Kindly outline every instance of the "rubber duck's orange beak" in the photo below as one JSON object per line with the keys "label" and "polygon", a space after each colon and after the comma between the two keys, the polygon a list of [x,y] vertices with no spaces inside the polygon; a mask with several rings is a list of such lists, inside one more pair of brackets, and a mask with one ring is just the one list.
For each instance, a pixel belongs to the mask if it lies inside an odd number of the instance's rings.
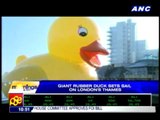
{"label": "rubber duck's orange beak", "polygon": [[87,46],[81,48],[80,51],[81,58],[90,65],[96,68],[99,68],[101,64],[101,63],[97,55],[107,55],[109,54],[107,50],[96,40],[97,41],[95,41]]}

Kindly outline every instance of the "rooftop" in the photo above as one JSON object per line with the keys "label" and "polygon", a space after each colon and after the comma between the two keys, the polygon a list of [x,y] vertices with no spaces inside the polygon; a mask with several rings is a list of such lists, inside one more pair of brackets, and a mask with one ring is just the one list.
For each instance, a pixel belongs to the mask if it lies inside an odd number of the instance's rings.
{"label": "rooftop", "polygon": [[142,59],[144,60],[140,60],[127,66],[127,67],[131,68],[129,67],[158,67],[159,65],[159,61],[154,59]]}

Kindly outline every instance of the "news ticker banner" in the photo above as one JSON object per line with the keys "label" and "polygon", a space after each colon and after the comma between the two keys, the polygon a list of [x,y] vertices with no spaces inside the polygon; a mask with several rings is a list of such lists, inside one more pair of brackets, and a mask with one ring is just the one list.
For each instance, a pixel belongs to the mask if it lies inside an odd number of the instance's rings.
{"label": "news ticker banner", "polygon": [[33,107],[12,107],[10,108],[10,112],[11,112],[15,111],[13,112],[24,113],[94,113],[92,112],[99,113],[107,112],[112,113],[142,113],[155,113],[156,111],[155,106],[137,106],[139,107],[135,106],[118,106],[120,107],[114,106],[35,106]]}
{"label": "news ticker banner", "polygon": [[[152,99],[151,94],[130,94],[132,93],[124,94],[46,94],[48,93],[42,94],[41,93],[35,94],[13,93],[9,93],[9,111],[12,112],[70,112],[113,112],[112,109],[115,112],[155,112],[156,109],[155,106],[152,106]],[[138,110],[141,109],[141,111]]]}
{"label": "news ticker banner", "polygon": [[147,93],[158,94],[158,91],[159,85],[158,81],[22,81],[14,81],[10,87],[9,93],[50,93]]}
{"label": "news ticker banner", "polygon": [[[140,112],[155,112],[155,106],[152,106],[152,94],[158,94],[158,81],[137,81],[139,82],[133,81],[105,81],[101,82],[95,81],[36,81],[14,81],[10,87],[9,94],[9,98],[10,112],[71,112],[112,112],[112,110],[115,112],[133,112],[141,110]],[[148,109],[146,109],[146,105]],[[147,89],[144,88],[147,87]]]}

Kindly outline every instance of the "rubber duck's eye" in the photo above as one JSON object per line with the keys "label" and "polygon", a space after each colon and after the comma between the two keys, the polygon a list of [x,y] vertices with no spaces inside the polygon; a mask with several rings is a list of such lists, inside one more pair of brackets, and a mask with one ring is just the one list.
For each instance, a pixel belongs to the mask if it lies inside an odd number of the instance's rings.
{"label": "rubber duck's eye", "polygon": [[79,27],[78,32],[79,35],[83,37],[85,37],[88,33],[87,29],[83,27]]}

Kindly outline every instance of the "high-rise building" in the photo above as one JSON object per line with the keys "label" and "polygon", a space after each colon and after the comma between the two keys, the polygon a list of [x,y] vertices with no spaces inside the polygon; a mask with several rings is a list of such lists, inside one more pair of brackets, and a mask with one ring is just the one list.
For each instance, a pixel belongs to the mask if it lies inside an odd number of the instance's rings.
{"label": "high-rise building", "polygon": [[146,41],[144,40],[139,40],[137,41],[136,42],[136,61],[144,59],[158,59],[158,49],[151,49],[153,50],[146,49]]}
{"label": "high-rise building", "polygon": [[144,40],[137,40],[136,43],[136,61],[141,60],[145,57],[146,47],[146,41]]}
{"label": "high-rise building", "polygon": [[114,27],[110,27],[110,31],[107,33],[110,33],[109,38],[109,43],[111,51],[111,56],[110,54],[111,60],[111,64],[114,64],[116,66],[122,66],[131,63],[135,62],[136,59],[135,54],[136,54],[135,47],[135,23],[132,23],[132,21],[130,19],[126,21],[128,22],[118,22],[116,26]]}

